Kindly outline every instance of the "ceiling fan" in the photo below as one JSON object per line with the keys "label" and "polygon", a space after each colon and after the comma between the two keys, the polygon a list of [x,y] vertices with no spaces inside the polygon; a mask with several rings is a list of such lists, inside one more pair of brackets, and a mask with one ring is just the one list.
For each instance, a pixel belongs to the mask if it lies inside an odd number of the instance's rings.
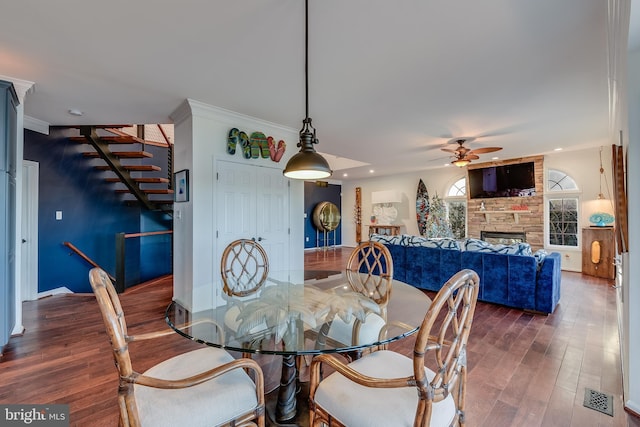
{"label": "ceiling fan", "polygon": [[448,142],[451,143],[457,143],[458,147],[454,149],[448,148],[441,148],[442,151],[453,153],[454,159],[451,163],[459,167],[463,167],[470,163],[473,160],[479,159],[479,154],[483,154],[498,151],[502,149],[502,147],[483,147],[473,150],[466,147],[463,144],[474,140],[474,138],[454,138]]}

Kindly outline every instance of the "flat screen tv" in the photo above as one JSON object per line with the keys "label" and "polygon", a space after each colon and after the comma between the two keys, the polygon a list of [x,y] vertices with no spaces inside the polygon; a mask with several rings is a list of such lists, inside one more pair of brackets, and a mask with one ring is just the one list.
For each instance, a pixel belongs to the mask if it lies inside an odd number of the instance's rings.
{"label": "flat screen tv", "polygon": [[468,174],[469,194],[471,199],[482,198],[509,197],[526,197],[535,195],[535,185],[534,162],[522,163],[488,167],[468,170]]}

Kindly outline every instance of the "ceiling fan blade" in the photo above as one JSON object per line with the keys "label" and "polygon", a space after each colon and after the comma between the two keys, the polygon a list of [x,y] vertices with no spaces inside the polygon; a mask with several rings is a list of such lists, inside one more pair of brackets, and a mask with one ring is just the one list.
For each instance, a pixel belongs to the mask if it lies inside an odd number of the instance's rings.
{"label": "ceiling fan blade", "polygon": [[470,151],[470,153],[477,154],[482,154],[489,153],[501,150],[503,148],[501,147],[483,147],[475,149],[474,149]]}
{"label": "ceiling fan blade", "polygon": [[472,160],[476,160],[480,158],[476,155],[472,153],[467,153],[467,155],[462,159],[471,161]]}
{"label": "ceiling fan blade", "polygon": [[456,153],[457,151],[456,149],[442,148],[440,149],[443,151],[452,153]]}

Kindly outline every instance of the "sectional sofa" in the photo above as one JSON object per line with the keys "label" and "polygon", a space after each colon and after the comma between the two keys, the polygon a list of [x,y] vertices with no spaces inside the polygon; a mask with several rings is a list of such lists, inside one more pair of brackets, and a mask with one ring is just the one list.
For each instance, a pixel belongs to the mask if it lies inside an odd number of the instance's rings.
{"label": "sectional sofa", "polygon": [[541,250],[533,254],[529,245],[525,243],[519,243],[512,245],[491,245],[478,239],[466,239],[462,241],[451,239],[429,239],[411,235],[387,236],[373,234],[369,239],[381,242],[389,249],[393,260],[394,278],[422,289],[437,291],[453,274],[462,269],[469,268],[477,272],[480,278],[479,300],[541,313],[552,313],[560,300],[561,280],[561,258],[558,252],[547,253]]}

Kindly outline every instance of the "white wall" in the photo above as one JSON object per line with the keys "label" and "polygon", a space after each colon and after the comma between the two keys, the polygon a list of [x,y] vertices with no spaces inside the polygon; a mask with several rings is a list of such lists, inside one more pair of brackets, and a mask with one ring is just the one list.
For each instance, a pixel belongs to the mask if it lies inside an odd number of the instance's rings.
{"label": "white wall", "polygon": [[[290,157],[295,153],[298,134],[296,130],[191,100],[187,100],[171,115],[175,125],[174,171],[188,169],[190,173],[190,196],[188,202],[174,203],[174,299],[194,311],[212,307],[215,294],[219,287],[219,261],[214,258],[217,251],[215,233],[216,217],[214,186],[216,173],[215,166],[217,158],[234,160],[252,165],[283,169]],[[239,145],[233,158],[226,151],[227,136],[230,129],[235,127],[246,132],[260,131],[279,140],[283,139],[287,144],[287,150],[279,164],[267,159],[243,159]],[[304,190],[302,181],[291,180],[290,219],[291,217],[290,252],[291,256],[289,264],[292,268],[302,269],[304,260],[303,200]]]}
{"label": "white wall", "polygon": [[[561,151],[546,155],[544,160],[545,176],[548,169],[554,169],[562,171],[573,177],[579,187],[580,211],[580,228],[590,227],[589,216],[596,211],[595,201],[600,191],[600,148],[596,147],[577,151]],[[557,247],[548,247],[546,249],[561,253],[562,257],[562,269],[580,272],[582,268],[582,246],[581,231],[578,232],[578,246],[575,250]],[[602,193],[610,202],[612,198],[611,147],[607,144],[602,149],[602,164],[604,171],[602,183]],[[610,213],[614,207],[609,203]],[[545,229],[545,233],[549,230]]]}
{"label": "white wall", "polygon": [[640,285],[640,251],[636,242],[640,242],[640,194],[635,187],[640,180],[640,126],[640,50],[629,54],[628,61],[628,101],[629,121],[627,169],[629,225],[629,234],[628,273],[628,277],[624,284],[624,300],[623,337],[625,343],[623,347],[625,367],[625,385],[629,385],[625,392],[625,404],[633,411],[640,414]]}
{"label": "white wall", "polygon": [[355,187],[361,187],[362,227],[362,235],[364,240],[369,232],[367,225],[370,221],[370,217],[372,213],[371,193],[375,191],[394,190],[401,192],[402,202],[395,205],[398,215],[395,223],[403,225],[401,233],[418,235],[415,205],[417,187],[419,179],[423,179],[430,197],[436,194],[443,198],[448,187],[465,175],[465,170],[452,167],[445,168],[398,175],[370,178],[362,180],[344,182],[342,189],[342,241],[344,246],[356,246],[355,229],[355,219],[353,214],[355,207]]}

